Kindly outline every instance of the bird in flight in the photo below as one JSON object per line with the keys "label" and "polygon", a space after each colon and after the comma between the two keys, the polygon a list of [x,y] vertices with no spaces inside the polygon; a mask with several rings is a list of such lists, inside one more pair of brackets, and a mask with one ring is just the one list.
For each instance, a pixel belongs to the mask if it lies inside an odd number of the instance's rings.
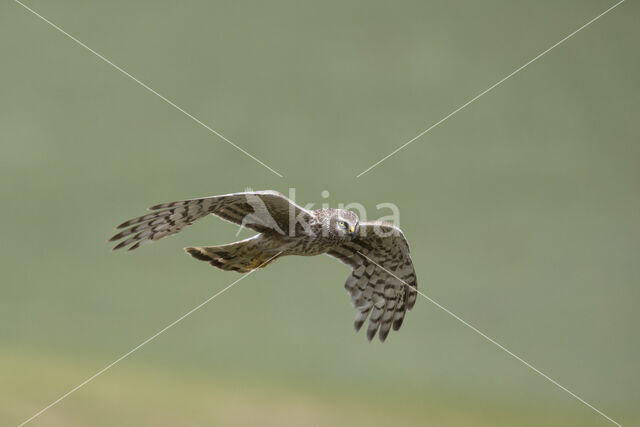
{"label": "bird in flight", "polygon": [[219,246],[185,248],[186,252],[198,260],[206,261],[217,268],[244,273],[263,267],[282,256],[289,255],[309,256],[327,254],[350,266],[352,270],[344,286],[350,295],[352,304],[357,311],[354,326],[358,332],[368,318],[367,339],[371,340],[377,333],[380,340],[385,340],[391,328],[398,330],[402,324],[407,310],[414,306],[417,294],[417,281],[407,242],[401,230],[388,222],[362,221],[350,210],[328,208],[309,210],[301,207],[277,191],[250,191],[160,204],[150,207],[151,213],[128,220],[117,227],[120,231],[109,240],[120,241],[113,250],[128,247],[130,251],[144,244],[177,233],[197,220],[211,214],[259,233],[254,236],[241,241]]}

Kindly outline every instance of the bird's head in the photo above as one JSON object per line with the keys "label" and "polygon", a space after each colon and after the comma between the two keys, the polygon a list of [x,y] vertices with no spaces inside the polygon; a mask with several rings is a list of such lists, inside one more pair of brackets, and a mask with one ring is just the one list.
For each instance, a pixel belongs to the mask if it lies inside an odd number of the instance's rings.
{"label": "bird's head", "polygon": [[339,240],[351,240],[356,236],[358,228],[359,220],[358,216],[354,213],[348,210],[342,209],[336,209],[329,218],[329,232],[331,236],[335,237]]}

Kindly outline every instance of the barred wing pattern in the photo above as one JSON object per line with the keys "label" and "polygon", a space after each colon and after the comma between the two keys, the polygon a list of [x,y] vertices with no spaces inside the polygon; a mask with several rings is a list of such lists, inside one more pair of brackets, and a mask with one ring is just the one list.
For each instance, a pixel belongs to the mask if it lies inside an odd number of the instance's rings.
{"label": "barred wing pattern", "polygon": [[370,341],[378,331],[380,341],[385,340],[391,328],[398,330],[402,324],[406,311],[414,306],[417,295],[417,281],[407,242],[400,229],[390,224],[379,222],[360,222],[358,236],[353,240],[330,250],[328,254],[348,265],[353,269],[345,284],[345,288],[350,295],[352,304],[358,311],[354,324],[357,332],[369,317],[369,322],[366,334]]}
{"label": "barred wing pattern", "polygon": [[131,245],[128,250],[136,249],[141,245],[177,233],[197,220],[210,214],[216,215],[223,219],[259,232],[274,230],[282,235],[289,231],[289,218],[292,214],[299,220],[308,222],[312,215],[311,212],[297,205],[280,193],[275,191],[258,191],[238,193],[164,203],[153,206],[149,209],[155,212],[132,219],[121,224],[116,228],[124,230],[112,237],[110,241],[122,240],[113,250],[119,249]]}

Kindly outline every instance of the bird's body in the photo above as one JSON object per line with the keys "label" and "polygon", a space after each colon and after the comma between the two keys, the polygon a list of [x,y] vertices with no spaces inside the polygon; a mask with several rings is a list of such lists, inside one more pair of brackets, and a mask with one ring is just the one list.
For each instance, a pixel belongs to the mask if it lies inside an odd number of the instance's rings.
{"label": "bird's body", "polygon": [[181,231],[184,227],[211,213],[259,233],[251,238],[221,246],[184,248],[190,255],[222,269],[244,273],[264,267],[284,255],[312,256],[327,254],[351,266],[353,270],[344,286],[352,297],[352,303],[358,311],[355,323],[357,331],[369,317],[367,336],[369,340],[378,332],[383,342],[392,326],[396,331],[402,323],[406,310],[412,308],[416,298],[416,278],[407,243],[400,229],[390,224],[379,222],[361,222],[353,212],[341,209],[327,209],[307,210],[295,204],[280,193],[272,191],[238,193],[165,203],[151,207],[152,213],[127,221],[119,226],[123,230],[110,240],[122,240],[114,249],[129,246],[129,251],[141,245]]}

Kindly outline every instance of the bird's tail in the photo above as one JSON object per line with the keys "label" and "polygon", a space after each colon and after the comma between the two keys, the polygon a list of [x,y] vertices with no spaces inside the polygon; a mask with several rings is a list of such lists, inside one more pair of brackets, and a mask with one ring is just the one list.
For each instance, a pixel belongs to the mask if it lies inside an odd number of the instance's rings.
{"label": "bird's tail", "polygon": [[263,240],[255,236],[249,239],[221,246],[205,247],[188,247],[184,249],[192,256],[200,260],[209,262],[212,265],[221,269],[236,271],[240,273],[246,273],[257,268],[262,268],[275,260],[274,254],[269,251],[265,251]]}

